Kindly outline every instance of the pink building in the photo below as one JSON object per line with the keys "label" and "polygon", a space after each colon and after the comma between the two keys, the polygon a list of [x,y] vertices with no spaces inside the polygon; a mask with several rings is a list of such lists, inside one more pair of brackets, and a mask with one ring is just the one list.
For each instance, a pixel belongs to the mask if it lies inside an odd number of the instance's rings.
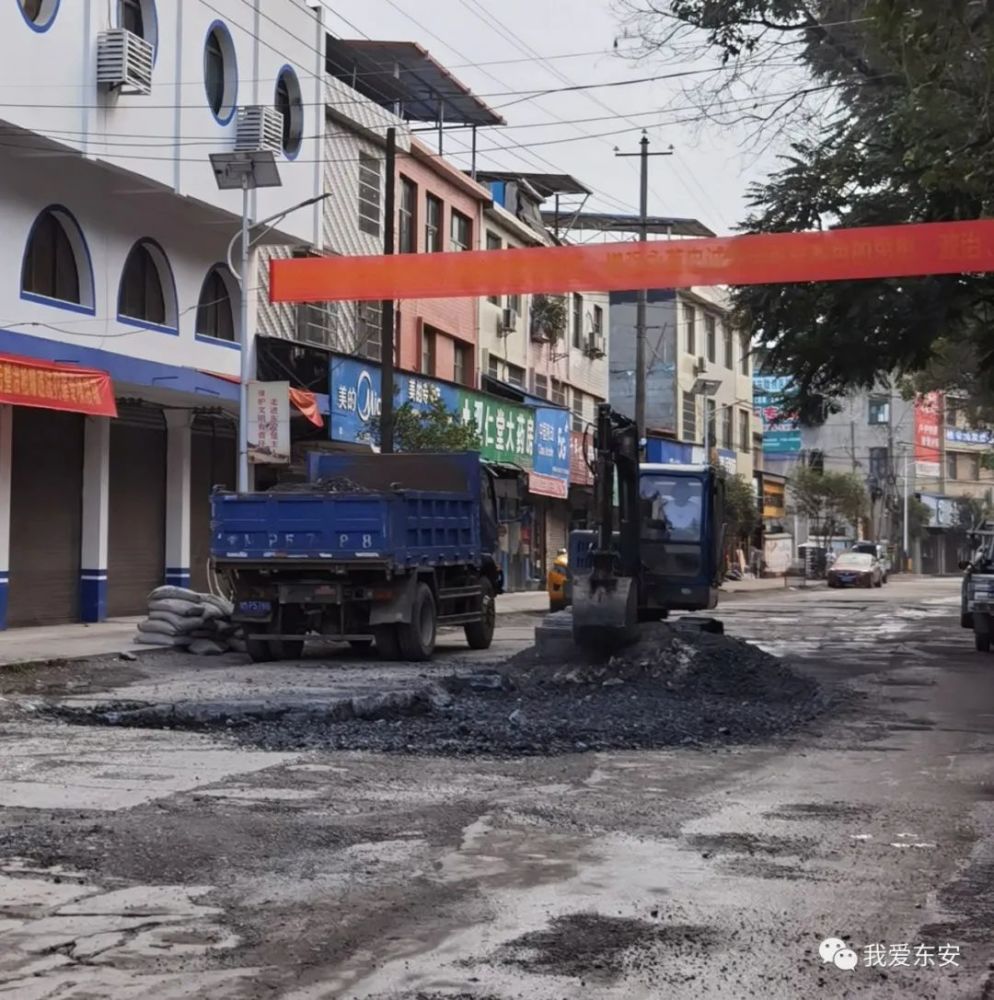
{"label": "pink building", "polygon": [[[480,245],[479,223],[483,208],[493,203],[490,192],[413,138],[410,155],[398,156],[396,249],[398,253],[422,253],[479,249]],[[479,339],[479,307],[477,298],[406,300],[397,302],[399,333],[399,367],[476,388]]]}

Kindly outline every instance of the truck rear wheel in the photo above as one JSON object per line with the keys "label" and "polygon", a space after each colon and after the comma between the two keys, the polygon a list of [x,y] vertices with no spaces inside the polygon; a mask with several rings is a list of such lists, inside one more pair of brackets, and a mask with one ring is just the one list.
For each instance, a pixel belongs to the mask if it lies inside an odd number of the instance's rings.
{"label": "truck rear wheel", "polygon": [[246,639],[246,650],[252,661],[257,663],[271,661],[273,657],[270,651],[270,645],[267,640],[253,639]]}
{"label": "truck rear wheel", "polygon": [[424,583],[418,583],[412,606],[410,623],[404,623],[398,626],[397,630],[402,658],[416,662],[422,662],[431,658],[435,647],[437,631],[437,615],[434,597],[429,586]]}
{"label": "truck rear wheel", "polygon": [[491,647],[496,623],[496,613],[494,589],[490,579],[484,578],[481,581],[481,620],[465,625],[464,630],[467,642],[470,648],[476,650],[484,650]]}

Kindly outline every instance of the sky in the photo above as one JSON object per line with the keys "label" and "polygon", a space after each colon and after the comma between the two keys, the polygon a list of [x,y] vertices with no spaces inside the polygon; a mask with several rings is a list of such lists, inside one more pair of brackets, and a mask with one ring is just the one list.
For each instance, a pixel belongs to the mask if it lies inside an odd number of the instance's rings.
{"label": "sky", "polygon": [[[586,206],[589,211],[637,212],[640,181],[637,158],[617,158],[613,151],[635,153],[644,126],[654,152],[673,148],[673,155],[652,157],[650,164],[649,213],[696,218],[720,234],[728,233],[745,216],[744,197],[747,185],[776,168],[776,150],[746,151],[742,130],[677,122],[695,114],[682,92],[683,78],[519,99],[515,92],[635,79],[702,67],[675,56],[636,62],[622,53],[632,53],[632,43],[624,39],[610,0],[505,0],[498,6],[486,0],[325,0],[327,28],[339,37],[418,42],[459,79],[505,117],[510,127],[481,130],[477,145],[496,149],[480,156],[480,168],[570,173],[596,192]],[[470,146],[468,130],[446,136],[446,154],[467,168],[470,160],[457,149]],[[528,151],[505,147],[529,143]],[[540,63],[535,52],[549,61]]]}

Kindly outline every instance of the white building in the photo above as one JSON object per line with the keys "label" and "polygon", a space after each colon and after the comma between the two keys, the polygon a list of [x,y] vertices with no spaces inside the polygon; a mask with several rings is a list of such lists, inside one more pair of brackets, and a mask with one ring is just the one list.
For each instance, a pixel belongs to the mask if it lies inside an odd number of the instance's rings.
{"label": "white building", "polygon": [[[107,4],[62,0],[14,0],[0,7],[0,59],[13,86],[0,113],[8,137],[0,147],[0,306],[0,626],[87,620],[141,612],[147,591],[163,581],[203,583],[209,543],[208,490],[233,477],[239,366],[239,289],[224,260],[241,218],[241,192],[219,192],[208,155],[235,150],[240,108],[254,104],[284,111],[283,152],[277,158],[283,186],[251,195],[251,217],[265,218],[319,194],[324,126],[323,33],[317,14],[299,0],[116,0]],[[309,245],[320,239],[320,208],[291,212],[272,238]],[[103,378],[117,404],[117,419],[93,415],[86,395]]]}

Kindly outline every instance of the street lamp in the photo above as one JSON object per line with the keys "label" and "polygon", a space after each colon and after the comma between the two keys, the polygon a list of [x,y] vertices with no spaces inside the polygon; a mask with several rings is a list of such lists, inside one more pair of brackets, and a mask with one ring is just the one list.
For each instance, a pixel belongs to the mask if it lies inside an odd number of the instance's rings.
{"label": "street lamp", "polygon": [[[714,397],[722,386],[721,380],[698,377],[693,384],[691,391],[695,396]],[[710,444],[709,421],[705,397],[704,408],[704,440],[705,464],[710,464]]]}

